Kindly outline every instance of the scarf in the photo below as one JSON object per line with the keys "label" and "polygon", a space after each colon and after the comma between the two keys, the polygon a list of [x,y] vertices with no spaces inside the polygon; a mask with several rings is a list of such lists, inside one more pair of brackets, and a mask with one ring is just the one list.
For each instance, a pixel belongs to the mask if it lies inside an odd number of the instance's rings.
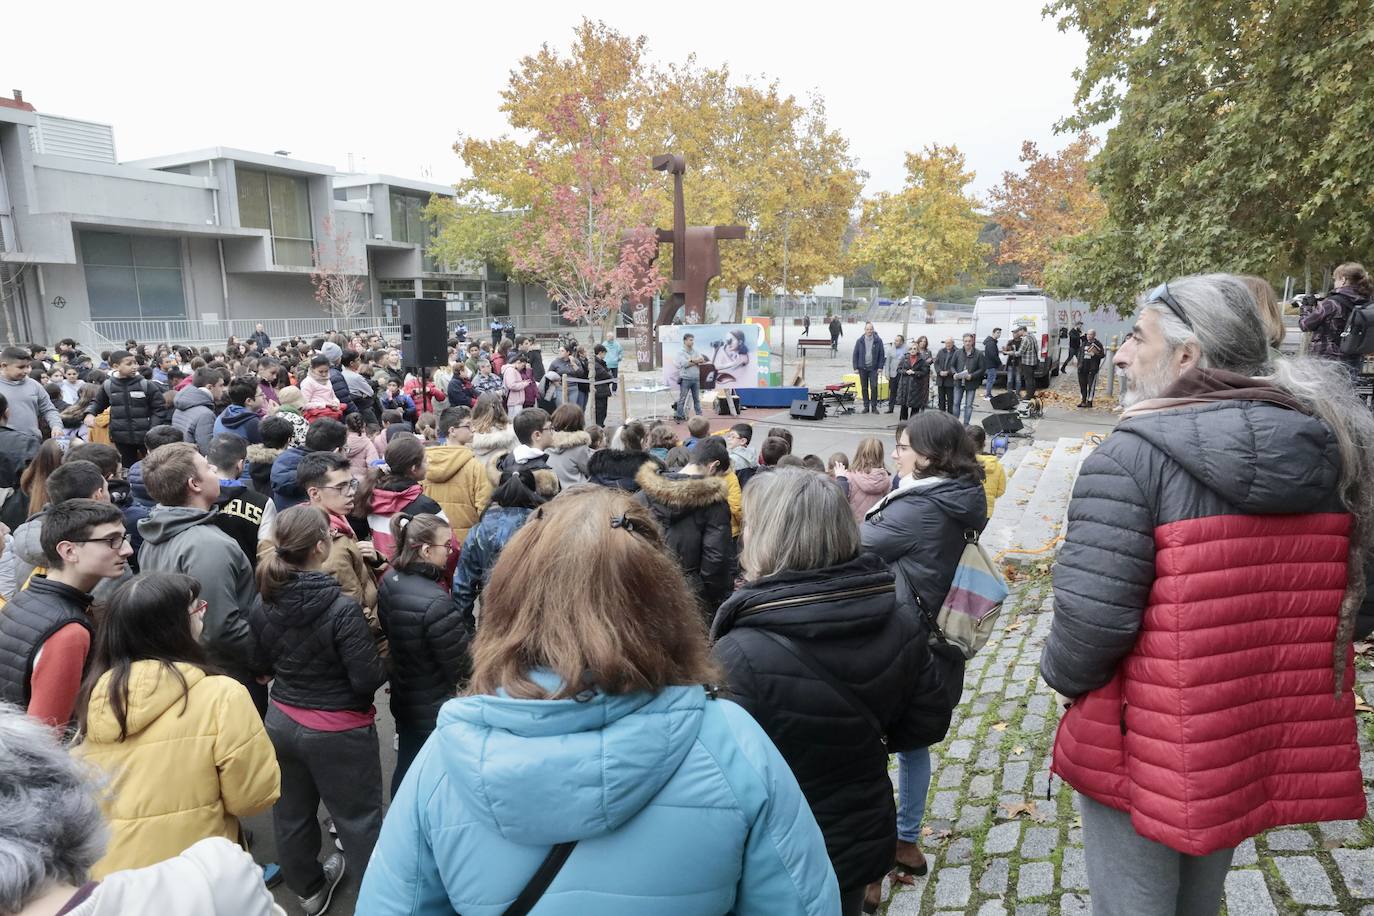
{"label": "scarf", "polygon": [[1160,397],[1139,402],[1123,412],[1122,420],[1162,410],[1228,400],[1241,400],[1265,402],[1303,413],[1309,413],[1296,398],[1286,391],[1264,380],[1224,370],[1199,368],[1183,374],[1165,389]]}

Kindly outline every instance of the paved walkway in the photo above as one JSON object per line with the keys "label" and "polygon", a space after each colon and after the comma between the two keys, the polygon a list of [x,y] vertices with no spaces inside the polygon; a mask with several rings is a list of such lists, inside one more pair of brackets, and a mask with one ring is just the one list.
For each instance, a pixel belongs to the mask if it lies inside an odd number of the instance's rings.
{"label": "paved walkway", "polygon": [[[1038,660],[1052,621],[1052,599],[1044,580],[1025,585],[1009,604],[991,641],[968,667],[963,697],[945,742],[933,749],[933,774],[923,845],[932,870],[910,887],[897,884],[887,890],[883,912],[891,916],[938,914],[1061,916],[1091,913],[1079,823],[1072,791],[1056,777],[1049,785],[1049,760],[1058,713],[1052,692],[1038,676]],[[1374,823],[1367,819],[1273,830],[1241,846],[1226,884],[1227,916],[1374,914]],[[1374,780],[1373,719],[1361,711],[1362,766],[1367,784]],[[1364,657],[1359,658],[1359,689],[1367,702],[1374,701],[1374,672]]]}

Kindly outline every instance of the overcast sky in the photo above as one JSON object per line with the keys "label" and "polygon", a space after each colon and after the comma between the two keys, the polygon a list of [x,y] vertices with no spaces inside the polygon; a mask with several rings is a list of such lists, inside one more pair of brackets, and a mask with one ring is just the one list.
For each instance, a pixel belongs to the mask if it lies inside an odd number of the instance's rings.
{"label": "overcast sky", "polygon": [[703,65],[727,63],[736,77],[776,78],[798,98],[817,91],[826,101],[830,123],[849,138],[851,151],[869,174],[868,191],[897,189],[903,179],[903,153],[933,142],[958,144],[977,173],[975,190],[982,193],[1015,166],[1023,139],[1054,150],[1068,142],[1052,125],[1072,109],[1072,69],[1082,61],[1083,41],[1040,17],[1041,0],[995,0],[811,3],[688,2],[680,5],[696,12],[674,16],[668,4],[646,0],[576,4],[543,0],[486,3],[340,2],[326,5],[288,0],[207,5],[133,0],[118,3],[12,3],[5,16],[6,48],[0,59],[0,93],[19,87],[40,111],[113,123],[119,158],[127,160],[220,145],[267,152],[285,148],[295,157],[346,168],[352,152],[356,169],[452,183],[464,173],[451,144],[459,131],[485,139],[506,130],[497,95],[519,59],[545,42],[565,50],[582,15],[604,20],[622,33],[648,36],[650,58],[671,63],[695,52]]}

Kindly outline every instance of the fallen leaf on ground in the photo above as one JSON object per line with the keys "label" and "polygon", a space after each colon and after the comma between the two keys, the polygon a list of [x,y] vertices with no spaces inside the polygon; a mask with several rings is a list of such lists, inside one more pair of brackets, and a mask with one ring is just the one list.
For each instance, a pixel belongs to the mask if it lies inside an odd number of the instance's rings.
{"label": "fallen leaf on ground", "polygon": [[1357,696],[1356,698],[1355,707],[1357,712],[1374,712],[1374,707],[1372,707],[1361,698]]}
{"label": "fallen leaf on ground", "polygon": [[1322,849],[1329,851],[1334,849],[1341,848],[1344,844],[1342,840],[1334,838],[1328,838],[1322,842]]}
{"label": "fallen leaf on ground", "polygon": [[1013,755],[1020,755],[1024,753],[1024,747],[1019,745],[1018,745],[1013,748]]}
{"label": "fallen leaf on ground", "polygon": [[1039,823],[1046,819],[1046,815],[1038,809],[1035,800],[1030,802],[1012,803],[1003,802],[999,805],[1005,812],[1005,817],[1009,820],[1013,820],[1023,815]]}
{"label": "fallen leaf on ground", "polygon": [[1374,654],[1374,643],[1360,641],[1354,643],[1353,648],[1356,655],[1370,655]]}
{"label": "fallen leaf on ground", "polygon": [[993,725],[992,729],[999,732],[1003,732],[1008,728],[1007,723],[1003,722],[1000,722]]}
{"label": "fallen leaf on ground", "polygon": [[921,832],[922,837],[927,837],[932,836],[934,832],[931,827],[927,825],[922,827]]}
{"label": "fallen leaf on ground", "polygon": [[1006,627],[1006,631],[1009,632],[1019,629],[1023,626],[1023,618],[1018,615],[1013,622]]}

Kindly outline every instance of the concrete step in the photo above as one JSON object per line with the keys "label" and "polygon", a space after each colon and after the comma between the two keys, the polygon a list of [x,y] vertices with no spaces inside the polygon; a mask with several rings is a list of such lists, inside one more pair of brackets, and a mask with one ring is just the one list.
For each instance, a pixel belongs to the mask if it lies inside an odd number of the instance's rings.
{"label": "concrete step", "polygon": [[1027,564],[1052,559],[1063,531],[1067,507],[1078,471],[1084,457],[1085,439],[1066,437],[1057,440],[1042,470],[1035,481],[1034,490],[1026,504],[1022,515],[1006,542],[1003,558],[1009,562]]}
{"label": "concrete step", "polygon": [[1020,450],[1022,454],[1009,476],[1007,492],[997,500],[993,513],[981,539],[984,546],[992,555],[1006,550],[1012,543],[1017,529],[1034,495],[1036,487],[1053,451],[1052,445],[1048,443],[1036,443]]}

